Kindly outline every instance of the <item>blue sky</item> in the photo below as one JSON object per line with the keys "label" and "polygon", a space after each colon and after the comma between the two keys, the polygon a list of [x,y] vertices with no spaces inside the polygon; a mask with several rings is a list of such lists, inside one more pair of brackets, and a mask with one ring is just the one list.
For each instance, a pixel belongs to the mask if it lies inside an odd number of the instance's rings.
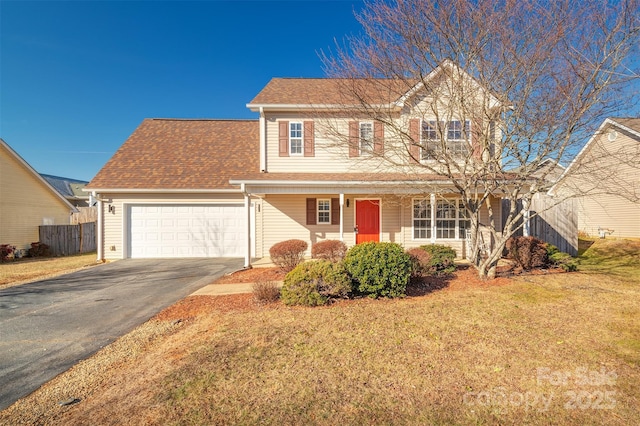
{"label": "blue sky", "polygon": [[0,5],[0,136],[38,172],[89,181],[143,120],[150,117],[193,118],[257,118],[245,106],[272,77],[320,77],[324,74],[317,52],[330,48],[347,35],[359,33],[360,27],[352,13],[364,5],[358,1],[157,1],[2,1]]}

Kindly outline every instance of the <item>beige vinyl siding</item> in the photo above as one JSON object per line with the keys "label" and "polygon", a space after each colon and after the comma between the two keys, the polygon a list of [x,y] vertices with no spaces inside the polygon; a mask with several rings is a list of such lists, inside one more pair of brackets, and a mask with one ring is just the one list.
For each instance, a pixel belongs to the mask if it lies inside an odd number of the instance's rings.
{"label": "beige vinyl siding", "polygon": [[[274,173],[307,173],[311,171],[326,173],[379,172],[381,165],[394,164],[388,172],[430,172],[426,169],[418,167],[410,163],[406,143],[409,122],[411,118],[429,119],[444,118],[459,119],[455,115],[449,114],[443,109],[438,117],[428,106],[429,102],[423,101],[406,109],[395,119],[395,126],[384,126],[384,161],[378,156],[364,153],[355,157],[349,157],[349,121],[358,121],[353,117],[328,116],[313,119],[307,115],[290,113],[266,114],[266,171]],[[310,121],[314,121],[314,156],[295,155],[279,156],[279,126],[282,121],[295,122]],[[472,126],[481,125],[488,130],[488,121],[481,123],[471,121]],[[372,122],[370,117],[362,117],[361,122]],[[499,126],[496,126],[497,138],[499,138]]]}
{"label": "beige vinyl siding", "polygon": [[19,249],[26,249],[30,247],[30,243],[39,241],[39,226],[45,224],[64,225],[70,223],[71,208],[35,175],[21,164],[9,153],[0,146],[0,244],[10,244]]}
{"label": "beige vinyl siding", "polygon": [[[245,198],[240,194],[104,194],[99,197],[106,200],[103,204],[104,212],[104,258],[110,260],[125,258],[125,247],[127,236],[127,206],[133,204],[201,204],[224,203],[234,204],[243,203]],[[108,210],[109,205],[114,206],[115,212],[111,214]],[[259,239],[258,234],[256,231],[256,239]],[[258,216],[256,211],[256,222]]]}
{"label": "beige vinyl siding", "polygon": [[640,170],[638,164],[632,164],[629,159],[635,160],[640,152],[640,142],[636,136],[627,134],[614,127],[618,134],[614,141],[608,140],[608,128],[594,139],[578,163],[572,166],[569,174],[561,184],[558,192],[563,196],[572,194],[577,196],[576,203],[578,218],[578,230],[597,237],[599,228],[606,228],[614,231],[612,237],[640,237],[640,203],[631,200],[640,193]]}
{"label": "beige vinyl siding", "polygon": [[[271,246],[278,242],[293,238],[305,241],[309,244],[309,256],[311,246],[317,242],[329,239],[340,240],[340,225],[306,225],[306,198],[337,198],[338,194],[314,194],[312,195],[266,195],[263,205],[264,212],[263,219],[265,223],[263,252],[267,255]],[[401,199],[394,196],[381,196],[364,197],[360,195],[344,194],[345,202],[343,206],[343,217],[344,241],[349,247],[355,245],[355,201],[359,199],[379,199],[381,203],[381,241],[388,242],[395,242],[405,245],[401,211],[405,208]]]}
{"label": "beige vinyl siding", "polygon": [[[348,147],[346,137],[348,133],[348,119],[337,119],[329,125],[324,120],[314,120],[315,148],[314,156],[308,157],[301,155],[292,155],[283,157],[279,156],[279,125],[280,121],[298,122],[309,121],[310,117],[290,114],[292,115],[279,115],[266,120],[267,124],[266,136],[267,140],[267,170],[272,173],[281,172],[293,173],[297,172],[306,173],[311,171],[321,173],[363,172],[370,171],[375,171],[379,162],[366,161],[365,157],[350,159],[348,153]],[[342,136],[331,136],[327,134],[327,126],[336,127]]]}
{"label": "beige vinyl siding", "polygon": [[[271,194],[265,196],[262,206],[263,234],[264,244],[262,248],[264,255],[268,256],[269,249],[276,243],[290,239],[299,239],[305,241],[309,244],[308,256],[313,243],[329,239],[340,239],[339,225],[306,225],[306,198],[335,198],[338,194],[288,195]],[[413,240],[412,235],[413,226],[412,213],[412,197],[406,197],[402,198],[390,195],[367,197],[356,195],[345,194],[345,203],[343,209],[344,231],[344,242],[350,247],[355,244],[355,233],[353,232],[355,220],[355,199],[379,199],[381,203],[381,242],[396,242],[407,248],[416,247],[427,244],[431,244],[431,240]],[[459,257],[464,257],[465,240],[456,239],[437,239],[436,243],[443,244],[453,247]],[[496,219],[496,223],[501,223],[500,212],[500,199],[492,198],[491,203]],[[481,222],[486,223],[488,219],[488,210],[484,206],[481,211]],[[485,242],[491,241],[489,232],[485,230],[484,234]],[[349,199],[349,207],[345,204]]]}
{"label": "beige vinyl siding", "polygon": [[[307,255],[310,256],[311,246],[317,242],[329,239],[340,240],[339,225],[322,224],[318,225],[306,225],[306,198],[327,199],[339,197],[337,194],[314,194],[309,196],[299,195],[267,195],[263,201],[263,219],[264,223],[263,234],[263,254],[268,257],[269,250],[275,243],[291,239],[299,239],[307,242],[309,246]],[[347,212],[354,209],[352,203],[350,208],[345,207],[345,232],[348,228],[353,235],[353,217]],[[351,236],[350,241],[345,238],[345,243],[350,246],[355,242]]]}
{"label": "beige vinyl siding", "polygon": [[614,237],[632,237],[636,238],[640,237],[640,205],[614,195],[608,195],[604,194],[596,197],[583,197],[577,200],[578,216],[578,229],[592,236],[598,236],[600,227],[614,232],[610,235]]}
{"label": "beige vinyl siding", "polygon": [[262,199],[256,198],[251,201],[254,203],[255,215],[255,255],[258,259],[266,256],[269,254],[264,252],[263,248],[264,222],[264,210],[263,203]]}

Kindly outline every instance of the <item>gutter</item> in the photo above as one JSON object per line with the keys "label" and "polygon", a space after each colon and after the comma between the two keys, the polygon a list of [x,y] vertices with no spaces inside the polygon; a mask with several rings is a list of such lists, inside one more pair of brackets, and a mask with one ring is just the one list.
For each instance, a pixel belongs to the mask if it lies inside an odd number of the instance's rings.
{"label": "gutter", "polygon": [[[268,109],[273,111],[286,110],[315,110],[313,111],[322,110],[352,110],[363,106],[359,104],[347,105],[349,104],[246,104],[246,107],[250,109],[253,112],[259,112],[262,110]],[[388,109],[399,109],[399,106],[395,103],[388,104],[377,104],[367,105],[371,108]]]}
{"label": "gutter", "polygon": [[232,193],[241,194],[243,190],[239,189],[170,189],[132,188],[93,188],[85,187],[83,190],[87,192],[114,193]]}

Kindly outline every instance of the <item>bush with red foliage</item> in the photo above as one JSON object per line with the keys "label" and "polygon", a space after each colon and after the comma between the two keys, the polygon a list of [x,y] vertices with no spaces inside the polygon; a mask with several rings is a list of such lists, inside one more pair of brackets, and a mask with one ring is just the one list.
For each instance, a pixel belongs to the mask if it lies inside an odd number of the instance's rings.
{"label": "bush with red foliage", "polygon": [[411,248],[407,252],[411,259],[412,267],[411,277],[414,278],[423,276],[431,274],[431,265],[432,255],[428,252],[420,248]]}
{"label": "bush with red foliage", "polygon": [[339,262],[343,260],[345,256],[347,251],[347,247],[345,243],[341,241],[337,240],[326,240],[317,243],[312,246],[311,255],[312,259],[323,259],[328,260],[335,263]]}
{"label": "bush with red foliage", "polygon": [[7,244],[0,244],[0,262],[4,262],[10,260],[11,258],[11,254],[15,252],[16,248],[17,247]]}
{"label": "bush with red foliage", "polygon": [[304,255],[309,245],[304,241],[295,239],[291,239],[274,244],[269,251],[272,262],[283,270],[288,272],[292,270],[304,260]]}
{"label": "bush with red foliage", "polygon": [[523,270],[529,270],[546,266],[549,262],[547,250],[545,242],[537,238],[530,236],[519,236],[509,238],[506,243],[506,248],[508,252],[508,256],[516,261]]}
{"label": "bush with red foliage", "polygon": [[32,243],[31,244],[31,248],[29,248],[28,253],[29,257],[46,257],[50,256],[50,248],[47,244],[39,242],[34,242]]}

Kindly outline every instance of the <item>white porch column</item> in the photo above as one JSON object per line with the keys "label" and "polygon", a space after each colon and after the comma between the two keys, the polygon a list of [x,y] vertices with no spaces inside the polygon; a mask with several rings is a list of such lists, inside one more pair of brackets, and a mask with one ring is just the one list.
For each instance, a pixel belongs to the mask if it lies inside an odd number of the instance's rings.
{"label": "white porch column", "polygon": [[527,198],[523,198],[522,203],[523,207],[523,236],[527,237],[530,236],[530,210],[529,212],[530,205],[529,201]]}
{"label": "white porch column", "polygon": [[437,230],[436,225],[436,195],[432,193],[430,195],[431,213],[430,211],[431,217],[431,243],[435,244],[436,240],[436,234]]}
{"label": "white porch column", "polygon": [[241,187],[244,197],[244,201],[246,217],[246,244],[245,261],[244,268],[251,268],[251,208],[250,195],[246,192],[244,183]]}
{"label": "white porch column", "polygon": [[339,197],[340,214],[339,233],[339,237],[340,241],[344,241],[344,221],[343,217],[344,213],[344,194],[340,192]]}

